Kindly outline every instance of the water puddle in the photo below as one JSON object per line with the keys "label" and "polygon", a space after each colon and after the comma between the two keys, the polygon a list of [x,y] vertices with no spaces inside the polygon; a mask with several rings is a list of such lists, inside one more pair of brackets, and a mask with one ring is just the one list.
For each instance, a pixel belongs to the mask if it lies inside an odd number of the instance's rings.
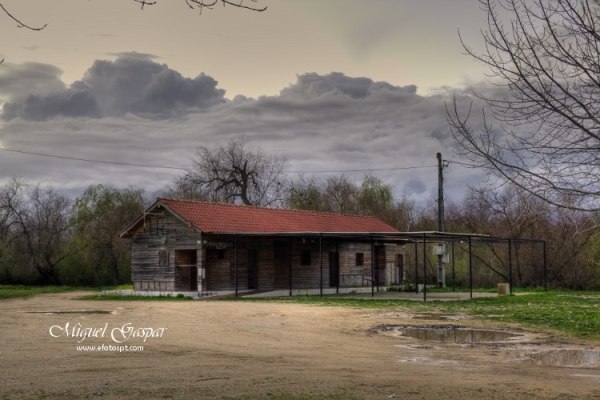
{"label": "water puddle", "polygon": [[412,314],[411,317],[412,319],[425,320],[447,320],[456,321],[461,319],[465,319],[465,317],[463,316],[455,315],[439,314],[429,313],[431,314],[422,313],[420,314]]}
{"label": "water puddle", "polygon": [[42,314],[52,315],[73,314],[77,315],[98,314],[112,314],[115,312],[104,310],[53,310],[49,311],[29,311],[25,313]]}
{"label": "water puddle", "polygon": [[596,350],[576,349],[556,349],[529,354],[526,362],[534,365],[545,366],[580,368],[600,368],[600,351]]}
{"label": "water puddle", "polygon": [[500,343],[523,337],[522,335],[510,332],[495,330],[469,328],[451,325],[387,325],[376,328],[378,332],[390,332],[396,336],[415,338],[422,341],[438,342],[462,344],[485,344]]}

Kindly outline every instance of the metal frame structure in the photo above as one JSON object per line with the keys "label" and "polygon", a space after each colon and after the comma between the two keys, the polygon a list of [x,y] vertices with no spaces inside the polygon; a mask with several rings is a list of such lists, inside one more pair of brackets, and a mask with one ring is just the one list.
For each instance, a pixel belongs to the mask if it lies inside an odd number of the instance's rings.
{"label": "metal frame structure", "polygon": [[[473,299],[473,244],[505,243],[508,247],[509,286],[511,295],[513,290],[512,267],[512,248],[515,243],[525,243],[542,244],[543,260],[543,279],[544,289],[547,290],[547,271],[546,244],[545,240],[513,238],[506,238],[481,234],[465,233],[455,233],[432,231],[425,231],[421,232],[411,232],[383,233],[373,232],[357,233],[305,232],[283,233],[247,233],[233,234],[229,233],[215,234],[215,236],[232,238],[234,247],[235,291],[235,297],[239,296],[238,257],[238,237],[288,238],[290,242],[289,296],[293,296],[292,263],[292,250],[291,243],[294,238],[317,238],[319,242],[319,253],[320,277],[319,294],[323,297],[323,239],[335,239],[337,247],[337,241],[341,239],[370,242],[371,252],[371,297],[379,290],[379,283],[375,275],[375,258],[374,254],[376,244],[393,243],[414,244],[415,268],[415,281],[416,293],[419,294],[419,265],[418,246],[420,242],[423,247],[423,260],[422,264],[423,278],[423,301],[427,301],[427,244],[443,242],[451,244],[452,258],[452,287],[455,288],[455,243],[467,243],[469,259],[469,284],[470,298]],[[339,293],[339,278],[338,280],[335,293]]]}

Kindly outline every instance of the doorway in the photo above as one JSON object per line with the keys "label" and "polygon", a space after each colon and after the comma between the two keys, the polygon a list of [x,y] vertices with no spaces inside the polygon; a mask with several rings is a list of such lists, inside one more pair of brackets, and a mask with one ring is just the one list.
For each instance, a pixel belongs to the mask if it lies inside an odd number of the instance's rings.
{"label": "doorway", "polygon": [[175,250],[176,281],[179,290],[186,291],[197,291],[198,289],[197,277],[198,273],[197,262],[197,252],[194,248],[193,250]]}
{"label": "doorway", "polygon": [[339,252],[329,252],[329,287],[337,287],[339,284]]}
{"label": "doorway", "polygon": [[257,263],[258,259],[258,251],[255,249],[248,249],[247,260],[247,285],[249,290],[253,290],[257,289],[258,284],[257,280],[258,276],[257,271],[258,267]]}

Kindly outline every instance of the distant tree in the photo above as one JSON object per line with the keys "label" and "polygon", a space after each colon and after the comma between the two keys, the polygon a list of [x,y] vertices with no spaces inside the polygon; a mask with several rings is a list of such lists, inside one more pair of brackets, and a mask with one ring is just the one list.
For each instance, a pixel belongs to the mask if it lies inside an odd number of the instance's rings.
{"label": "distant tree", "polygon": [[322,182],[318,181],[315,177],[308,178],[301,176],[290,181],[285,202],[287,208],[316,211],[330,211],[323,192]]}
{"label": "distant tree", "polygon": [[409,231],[414,221],[414,203],[405,198],[398,201],[394,198],[391,187],[376,177],[371,175],[365,176],[359,185],[343,175],[336,175],[321,180],[314,177],[307,178],[303,176],[290,181],[285,202],[287,207],[298,209],[360,215],[375,216],[402,231]]}
{"label": "distant tree", "polygon": [[285,194],[285,173],[286,161],[276,156],[268,155],[259,150],[249,150],[244,139],[230,141],[225,145],[215,149],[200,147],[197,152],[197,156],[188,174],[181,178],[179,185],[185,188],[188,192],[205,193],[209,194],[211,200],[259,206],[274,206],[283,201]]}
{"label": "distant tree", "polygon": [[73,253],[66,245],[70,237],[72,226],[69,216],[71,205],[69,199],[50,188],[42,188],[36,185],[30,186],[14,180],[0,191],[0,212],[4,217],[4,221],[9,227],[8,233],[11,237],[12,245],[17,246],[28,263],[48,283],[61,284],[58,272],[58,265]]}
{"label": "distant tree", "polygon": [[128,222],[132,221],[143,212],[143,190],[134,188],[124,189],[117,189],[102,185],[95,185],[90,187],[76,200],[73,208],[74,234],[73,240],[75,247],[82,249],[79,255],[80,262],[87,266],[89,270],[94,271],[93,280],[97,283],[106,283],[115,284],[129,281],[130,251],[129,243],[117,237]]}
{"label": "distant tree", "polygon": [[587,0],[480,0],[481,7],[487,15],[488,26],[483,33],[484,51],[478,52],[462,42],[466,52],[477,61],[488,68],[491,84],[496,90],[495,95],[475,94],[484,105],[482,127],[473,121],[471,108],[462,107],[460,97],[447,107],[450,126],[463,154],[473,166],[483,167],[543,200],[556,206],[586,210],[600,210],[600,77],[600,2]]}

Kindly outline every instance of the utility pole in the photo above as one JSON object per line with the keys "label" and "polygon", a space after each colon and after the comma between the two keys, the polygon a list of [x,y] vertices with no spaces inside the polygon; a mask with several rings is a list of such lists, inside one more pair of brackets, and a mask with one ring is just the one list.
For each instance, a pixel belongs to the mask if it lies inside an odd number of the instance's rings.
{"label": "utility pole", "polygon": [[443,172],[444,164],[443,166],[442,154],[438,152],[436,155],[438,162],[438,229],[437,227],[438,232],[445,232],[444,219],[444,191],[443,187],[444,183]]}
{"label": "utility pole", "polygon": [[[442,158],[442,154],[438,152],[436,155],[438,162],[438,232],[445,232],[444,219],[444,182],[443,173],[444,163]],[[438,262],[438,268],[437,281],[438,287],[445,287],[445,268],[443,259],[445,252],[445,243],[440,244],[437,252]]]}

